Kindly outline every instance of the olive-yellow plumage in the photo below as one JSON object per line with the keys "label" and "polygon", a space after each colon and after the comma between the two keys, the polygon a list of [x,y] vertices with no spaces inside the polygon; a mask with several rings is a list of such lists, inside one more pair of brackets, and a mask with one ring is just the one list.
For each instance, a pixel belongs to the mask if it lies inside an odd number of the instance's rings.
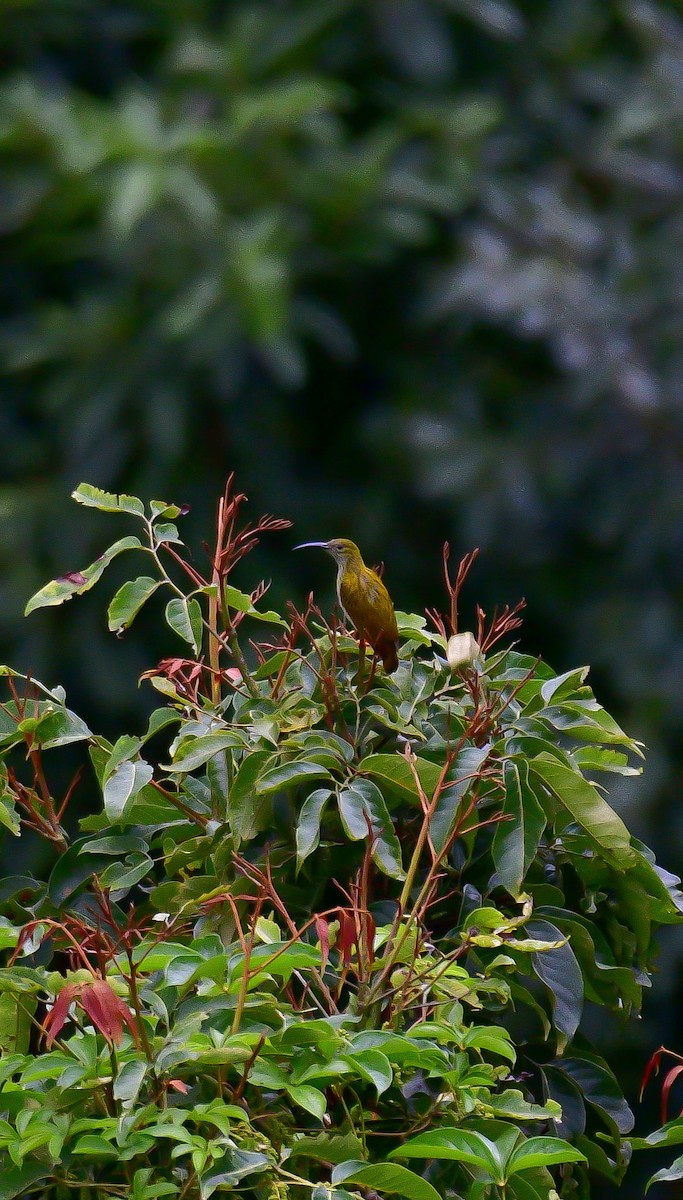
{"label": "olive-yellow plumage", "polygon": [[381,658],[386,671],[393,672],[398,667],[398,630],[393,603],[383,582],[376,572],[367,567],[356,544],[349,540],[340,538],[324,542],[303,543],[295,549],[312,546],[325,549],[337,561],[337,594],[341,606],[354,626],[361,640],[368,643]]}

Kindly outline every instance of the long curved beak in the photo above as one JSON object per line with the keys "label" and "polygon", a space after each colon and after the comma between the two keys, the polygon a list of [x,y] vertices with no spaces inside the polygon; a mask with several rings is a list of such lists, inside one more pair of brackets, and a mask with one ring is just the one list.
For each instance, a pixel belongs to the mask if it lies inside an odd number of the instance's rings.
{"label": "long curved beak", "polygon": [[327,548],[329,543],[322,541],[312,541],[314,542],[303,543],[293,547],[294,550],[311,547],[318,548]]}

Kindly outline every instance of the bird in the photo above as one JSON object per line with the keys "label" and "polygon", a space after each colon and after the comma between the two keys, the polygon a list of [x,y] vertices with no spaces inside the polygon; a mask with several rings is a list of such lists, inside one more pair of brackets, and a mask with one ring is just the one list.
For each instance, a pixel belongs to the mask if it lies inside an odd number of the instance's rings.
{"label": "bird", "polygon": [[297,545],[294,549],[313,547],[325,549],[337,562],[337,594],[340,605],[358,633],[363,655],[365,642],[369,644],[382,661],[385,671],[392,672],[398,668],[398,628],[393,603],[380,576],[365,564],[358,546],[353,541],[343,538],[335,538],[328,541],[308,542]]}

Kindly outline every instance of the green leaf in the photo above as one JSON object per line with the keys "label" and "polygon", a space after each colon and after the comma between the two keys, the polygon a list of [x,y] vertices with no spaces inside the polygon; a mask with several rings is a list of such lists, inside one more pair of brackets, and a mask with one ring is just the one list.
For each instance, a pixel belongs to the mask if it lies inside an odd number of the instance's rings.
{"label": "green leaf", "polygon": [[159,500],[150,500],[150,511],[154,519],[162,517],[173,520],[182,515],[186,515],[188,508],[187,506],[181,507],[175,504],[169,504],[165,501]]}
{"label": "green leaf", "polygon": [[142,745],[143,744],[169,725],[179,723],[182,719],[180,713],[164,706],[163,708],[155,709],[150,715],[146,732],[140,740]]}
{"label": "green leaf", "polygon": [[74,500],[87,507],[91,507],[108,512],[122,512],[138,516],[144,516],[145,511],[143,502],[139,498],[123,494],[109,493],[86,483],[81,483],[71,494]]}
{"label": "green leaf", "polygon": [[478,1132],[452,1128],[440,1127],[418,1135],[389,1153],[389,1158],[405,1157],[445,1159],[464,1162],[477,1167],[486,1172],[491,1182],[499,1181],[502,1170],[502,1162],[495,1143]]}
{"label": "green leaf", "polygon": [[466,1035],[461,1044],[466,1047],[484,1050],[504,1058],[514,1066],[516,1059],[516,1051],[508,1030],[503,1027],[485,1027],[472,1026],[467,1031]]}
{"label": "green leaf", "polygon": [[165,612],[165,619],[170,628],[181,637],[184,641],[188,642],[196,654],[200,653],[203,631],[201,606],[195,598],[175,597],[168,602]]}
{"label": "green leaf", "polygon": [[[49,749],[85,740],[92,736],[90,729],[80,717],[64,707],[57,707],[53,701],[39,701],[32,706],[32,716],[20,722],[17,727],[19,731],[30,730],[33,741],[44,749]],[[6,709],[11,709],[11,705],[7,705]]]}
{"label": "green leaf", "polygon": [[683,1178],[683,1154],[677,1158],[667,1167],[661,1169],[651,1176],[645,1188],[646,1193],[654,1183],[676,1181]]}
{"label": "green leaf", "polygon": [[153,531],[154,545],[158,547],[163,544],[182,544],[177,527],[173,522],[159,522],[154,525]]}
{"label": "green leaf", "polygon": [[317,1135],[299,1138],[292,1142],[290,1157],[295,1157],[299,1156],[334,1164],[343,1162],[362,1153],[363,1149],[362,1142],[356,1134],[350,1132],[344,1133],[322,1132]]}
{"label": "green leaf", "polygon": [[130,834],[121,834],[123,835],[105,836],[89,840],[80,847],[79,854],[100,854],[121,856],[134,851],[144,852],[148,846],[143,838]]}
{"label": "green leaf", "polygon": [[550,1182],[547,1170],[539,1169],[530,1176],[515,1175],[507,1182],[506,1200],[545,1200],[549,1200],[553,1193],[549,1190]]}
{"label": "green leaf", "polygon": [[343,1060],[352,1065],[360,1077],[375,1086],[378,1096],[390,1087],[393,1081],[393,1070],[387,1056],[378,1049],[362,1049],[350,1054],[344,1054],[340,1056]]}
{"label": "green leaf", "polygon": [[572,757],[583,773],[588,772],[608,772],[630,777],[642,774],[642,767],[635,767],[630,765],[627,754],[621,751],[594,745],[579,747],[572,750]]}
{"label": "green leaf", "polygon": [[502,1092],[490,1095],[486,1101],[486,1106],[492,1109],[496,1118],[508,1118],[519,1121],[542,1120],[547,1121],[560,1119],[562,1112],[560,1104],[553,1100],[549,1100],[543,1105],[535,1104],[527,1101],[519,1089],[506,1089]]}
{"label": "green leaf", "polygon": [[59,856],[51,872],[48,883],[48,896],[53,905],[59,909],[63,908],[84,885],[96,874],[110,865],[107,855],[93,855],[82,853],[88,837],[73,842],[66,851]]}
{"label": "green leaf", "polygon": [[330,772],[327,768],[305,760],[294,760],[279,765],[266,772],[257,780],[255,790],[258,795],[265,795],[279,790],[291,788],[301,783],[315,780],[331,778]]}
{"label": "green leaf", "polygon": [[244,746],[244,740],[240,734],[229,730],[219,730],[202,736],[183,739],[178,746],[172,763],[166,765],[162,768],[171,773],[189,772],[205,764],[217,754],[227,749],[240,748]]}
{"label": "green leaf", "polygon": [[[252,950],[250,961],[252,967],[260,966],[262,970],[286,980],[290,977],[293,971],[313,967],[320,967],[320,953],[317,948],[309,944],[301,942],[290,944],[286,942],[277,943],[257,945]],[[307,1078],[313,1077],[307,1072]]]}
{"label": "green leaf", "polygon": [[254,605],[249,595],[228,584],[224,589],[224,593],[227,604],[232,608],[254,619],[288,628],[287,622],[276,612],[272,610],[258,610]]}
{"label": "green leaf", "polygon": [[0,1200],[12,1200],[16,1197],[33,1190],[35,1184],[49,1177],[54,1173],[51,1167],[42,1163],[28,1162],[18,1167],[10,1167],[5,1163],[0,1174]]}
{"label": "green leaf", "polygon": [[145,576],[141,576],[122,585],[112,599],[108,607],[108,626],[111,631],[118,633],[129,627],[140,610],[145,603],[161,585],[161,581]]}
{"label": "green leaf", "polygon": [[506,1171],[508,1177],[523,1171],[539,1167],[547,1167],[563,1163],[576,1162],[585,1162],[586,1158],[578,1149],[562,1139],[551,1137],[533,1137],[526,1140],[513,1151],[506,1165]]}
{"label": "green leaf", "polygon": [[679,1117],[674,1119],[645,1137],[641,1138],[629,1138],[630,1143],[633,1149],[663,1148],[664,1147],[683,1143],[683,1119]]}
{"label": "green leaf", "polygon": [[421,645],[429,646],[434,642],[439,640],[437,635],[430,632],[426,627],[426,618],[417,614],[407,613],[397,609],[395,615],[401,640],[413,641]]}
{"label": "green leaf", "polygon": [[239,842],[249,840],[260,830],[262,815],[267,811],[268,797],[260,796],[256,801],[255,786],[259,775],[274,756],[271,750],[253,751],[243,760],[228,791],[228,807],[231,830]]}
{"label": "green leaf", "polygon": [[438,854],[446,844],[452,832],[463,798],[474,784],[484,763],[489,755],[491,747],[487,744],[481,747],[475,746],[465,747],[458,756],[448,778],[448,785],[442,792],[431,820],[430,831],[432,842]]}
{"label": "green leaf", "polygon": [[372,1164],[351,1160],[337,1165],[332,1169],[332,1183],[355,1183],[382,1193],[397,1194],[411,1200],[441,1200],[440,1196],[432,1184],[407,1168],[395,1163],[380,1163]]}
{"label": "green leaf", "polygon": [[0,796],[0,825],[9,830],[15,836],[20,836],[21,832],[21,824],[19,815],[16,811],[12,797],[9,795]]}
{"label": "green leaf", "polygon": [[287,1085],[286,1092],[296,1104],[320,1120],[322,1120],[327,1108],[326,1098],[323,1092],[312,1086],[303,1084],[298,1086]]}
{"label": "green leaf", "polygon": [[[36,997],[16,991],[7,990],[0,993],[0,1054],[3,1058],[17,1051],[23,1054],[28,1054],[33,1017],[38,1003]],[[12,940],[2,937],[2,948],[6,949],[16,945],[18,930]]]}
{"label": "green leaf", "polygon": [[614,1075],[600,1056],[585,1051],[580,1055],[573,1051],[570,1056],[558,1058],[552,1063],[553,1067],[567,1076],[580,1090],[586,1101],[599,1111],[600,1116],[607,1120],[617,1134],[627,1134],[634,1126],[634,1116]]}
{"label": "green leaf", "polygon": [[501,883],[514,897],[518,896],[527,872],[536,855],[540,839],[546,825],[546,819],[542,808],[529,786],[529,764],[523,760],[507,760],[504,765],[505,798],[502,809],[503,820],[496,826],[492,847],[493,860]]}
{"label": "green leaf", "polygon": [[119,1159],[119,1151],[117,1147],[98,1134],[83,1134],[71,1148],[71,1153],[96,1158]]}
{"label": "green leaf", "polygon": [[305,800],[300,810],[296,833],[297,860],[296,869],[298,873],[304,861],[317,847],[319,843],[321,822],[325,807],[332,794],[328,788],[321,788],[313,791]]}
{"label": "green leaf", "polygon": [[113,823],[119,822],[134,798],[143,787],[149,782],[153,775],[153,767],[142,760],[135,761],[125,760],[114,771],[106,781],[103,792],[104,796],[104,809],[107,817]]}
{"label": "green leaf", "polygon": [[642,758],[643,754],[641,744],[629,737],[592,696],[586,700],[578,698],[545,708],[535,715],[547,721],[553,728],[578,740],[624,746]]}
{"label": "green leaf", "polygon": [[241,613],[248,613],[253,605],[252,603],[251,596],[228,584],[224,590],[224,597],[227,604],[232,608]]}
{"label": "green leaf", "polygon": [[[101,775],[98,770],[100,781],[103,786],[119,765],[125,761],[135,758],[141,746],[140,738],[124,734],[119,737],[110,751],[102,768]],[[98,739],[98,748],[107,752],[110,744],[104,743],[103,739]]]}
{"label": "green leaf", "polygon": [[[407,801],[414,802],[418,799],[418,793],[410,765],[403,754],[376,753],[365,757],[360,763],[358,769],[360,774],[369,775],[378,780],[389,798],[395,798],[403,802]],[[415,765],[421,785],[428,797],[432,795],[442,770],[437,763],[417,757]]]}
{"label": "green leaf", "polygon": [[110,889],[113,899],[117,900],[147,875],[153,866],[153,861],[146,853],[134,852],[127,856],[123,862],[110,863],[99,877],[100,885],[104,888]]}
{"label": "green leaf", "polygon": [[557,702],[577,691],[584,683],[590,668],[586,666],[572,669],[560,675],[547,680],[542,685],[540,691],[541,696],[546,705],[551,703],[553,699]]}
{"label": "green leaf", "polygon": [[132,549],[142,549],[142,544],[139,538],[132,535],[121,539],[108,548],[98,559],[82,571],[72,572],[49,582],[28,601],[23,614],[27,616],[38,608],[60,605],[74,595],[79,595],[91,589],[114,558],[124,551]]}
{"label": "green leaf", "polygon": [[125,1107],[131,1107],[137,1098],[148,1069],[148,1064],[143,1060],[134,1060],[125,1063],[118,1072],[113,1084],[113,1098],[123,1102]]}
{"label": "green leaf", "polygon": [[340,817],[347,836],[353,840],[360,840],[369,836],[370,832],[373,838],[372,858],[378,867],[392,878],[401,879],[405,878],[402,864],[400,844],[380,790],[371,780],[358,777],[338,793],[338,801]]}
{"label": "green leaf", "polygon": [[629,831],[621,819],[599,794],[595,787],[580,775],[548,754],[542,754],[529,761],[530,770],[540,779],[572,817],[584,830],[604,859],[617,869],[622,871],[637,861],[636,851],[631,847]]}
{"label": "green leaf", "polygon": [[236,1184],[249,1175],[262,1171],[269,1166],[269,1161],[266,1155],[260,1152],[250,1151],[233,1150],[222,1159],[212,1165],[211,1169],[200,1178],[200,1194],[201,1200],[207,1200],[220,1186],[226,1190],[234,1190]]}
{"label": "green leaf", "polygon": [[[532,965],[536,974],[550,991],[553,1010],[553,1024],[558,1032],[558,1047],[560,1051],[574,1035],[581,1019],[584,997],[583,975],[569,942],[553,949],[532,954]],[[552,923],[542,920],[533,920],[526,923],[525,929],[534,937],[546,941],[562,941],[563,934]]]}

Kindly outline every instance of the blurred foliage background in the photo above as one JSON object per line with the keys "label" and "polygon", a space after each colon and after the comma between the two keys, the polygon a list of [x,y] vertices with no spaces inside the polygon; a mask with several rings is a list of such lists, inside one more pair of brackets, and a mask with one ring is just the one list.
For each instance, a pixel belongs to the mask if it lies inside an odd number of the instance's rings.
{"label": "blurred foliage background", "polygon": [[[590,661],[598,696],[649,750],[645,776],[612,794],[627,822],[679,873],[683,846],[679,780],[683,764],[683,257],[683,17],[678,4],[640,0],[271,0],[261,3],[160,0],[1,0],[3,75],[0,96],[2,274],[0,284],[1,407],[0,632],[2,659],[69,688],[72,704],[104,732],[136,727],[151,699],[130,686],[139,671],[174,648],[137,628],[119,645],[106,632],[100,596],[23,621],[23,603],[47,578],[87,564],[118,531],[72,505],[68,493],[79,481],[192,504],[184,529],[200,550],[225,476],[232,468],[257,511],[293,517],[296,536],[271,538],[258,551],[275,600],[303,598],[311,585],[331,604],[334,584],[329,564],[288,553],[293,541],[344,534],[358,539],[371,562],[381,559],[398,606],[416,610],[441,599],[439,548],[448,537],[455,553],[482,548],[467,597],[485,605],[528,598],[523,647],[563,669]],[[683,943],[675,934],[664,948],[657,990],[624,1070],[633,1076],[660,1040],[682,1049]]]}

